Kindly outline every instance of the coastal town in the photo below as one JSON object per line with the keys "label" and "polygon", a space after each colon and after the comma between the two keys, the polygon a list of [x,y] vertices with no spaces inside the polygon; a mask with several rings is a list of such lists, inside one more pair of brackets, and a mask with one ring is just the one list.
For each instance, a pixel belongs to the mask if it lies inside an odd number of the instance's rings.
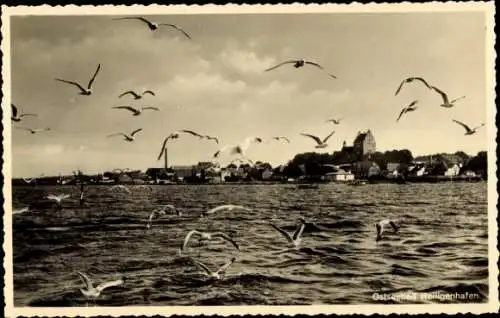
{"label": "coastal town", "polygon": [[274,167],[269,163],[242,158],[238,158],[226,166],[209,161],[188,165],[168,165],[168,149],[164,149],[164,167],[152,167],[145,170],[117,169],[92,175],[77,170],[71,175],[46,176],[42,175],[29,178],[16,178],[12,180],[13,185],[41,185],[76,184],[82,181],[88,184],[104,185],[109,184],[158,184],[162,185],[175,184],[228,184],[256,182],[269,183],[314,183],[345,182],[351,184],[389,182],[399,183],[412,182],[481,181],[487,179],[487,161],[486,150],[472,156],[460,151],[450,154],[445,153],[414,157],[408,149],[377,152],[375,139],[371,130],[357,133],[351,147],[344,141],[341,149],[332,153],[321,153],[311,152],[298,154],[286,164]]}

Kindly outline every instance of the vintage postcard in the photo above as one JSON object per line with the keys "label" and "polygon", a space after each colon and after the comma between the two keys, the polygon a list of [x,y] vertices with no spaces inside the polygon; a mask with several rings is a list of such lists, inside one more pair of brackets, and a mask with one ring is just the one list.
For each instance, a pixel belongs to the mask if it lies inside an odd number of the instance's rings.
{"label": "vintage postcard", "polygon": [[26,316],[300,314],[481,313],[498,311],[496,136],[494,2],[434,3],[417,4],[137,6],[2,6],[3,100],[4,252],[6,317]]}

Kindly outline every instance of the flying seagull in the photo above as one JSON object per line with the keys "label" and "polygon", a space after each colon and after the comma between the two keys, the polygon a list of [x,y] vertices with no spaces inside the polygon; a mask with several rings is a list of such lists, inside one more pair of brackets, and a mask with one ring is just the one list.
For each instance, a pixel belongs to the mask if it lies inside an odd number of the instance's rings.
{"label": "flying seagull", "polygon": [[49,131],[52,129],[48,128],[34,129],[23,127],[15,127],[18,129],[22,129],[27,131],[32,134],[35,134],[39,132]]}
{"label": "flying seagull", "polygon": [[166,215],[167,211],[167,210],[175,213],[177,216],[181,216],[183,214],[174,206],[169,204],[162,207],[154,209],[150,215],[146,226],[148,230],[151,228],[153,219],[162,216]]}
{"label": "flying seagull", "polygon": [[81,272],[77,272],[80,277],[80,278],[85,285],[85,289],[80,289],[83,295],[89,298],[95,299],[99,297],[101,292],[105,289],[111,287],[122,285],[124,283],[123,279],[102,283],[94,288],[92,281],[85,273]]}
{"label": "flying seagull", "polygon": [[180,251],[182,254],[182,252],[187,246],[189,242],[189,241],[193,235],[197,235],[199,236],[198,241],[199,241],[199,245],[204,242],[210,241],[212,239],[217,238],[221,238],[227,241],[233,245],[236,249],[240,250],[240,249],[237,243],[227,235],[221,232],[207,233],[209,232],[202,232],[195,230],[191,230],[186,236]]}
{"label": "flying seagull", "polygon": [[376,224],[376,226],[377,232],[376,241],[380,241],[382,237],[382,233],[384,232],[384,226],[389,225],[393,228],[394,232],[397,232],[398,230],[398,229],[394,222],[390,220],[385,219]]}
{"label": "flying seagull", "polygon": [[18,112],[18,108],[13,104],[11,104],[11,114],[12,112],[11,120],[16,121],[14,122],[19,122],[21,121],[23,117],[30,116],[36,117],[37,116],[36,114],[24,113],[20,113]]}
{"label": "flying seagull", "polygon": [[395,97],[400,92],[404,84],[410,83],[416,80],[421,82],[429,89],[431,89],[431,86],[427,83],[429,82],[425,81],[422,77],[408,77],[401,82],[397,90],[396,89]]}
{"label": "flying seagull", "polygon": [[112,19],[114,20],[118,20],[133,19],[141,21],[147,24],[149,28],[151,31],[155,31],[161,26],[168,26],[173,28],[179,31],[190,40],[192,39],[191,36],[179,27],[173,24],[163,23],[156,23],[148,20],[143,17],[124,17],[122,18]]}
{"label": "flying seagull", "polygon": [[461,122],[457,120],[453,119],[453,123],[454,122],[460,125],[466,130],[465,135],[471,135],[475,133],[476,133],[477,129],[481,128],[482,127],[486,125],[484,123],[477,127],[471,129],[471,128],[462,122]]}
{"label": "flying seagull", "polygon": [[[303,59],[298,59],[296,60],[290,60],[282,62],[276,65],[265,70],[266,72],[269,71],[273,70],[283,65],[288,64],[294,64],[294,67],[297,68],[303,67],[306,64],[314,66],[322,70],[324,70],[324,68],[319,64],[311,61],[307,61]],[[331,78],[337,79],[337,77],[336,76],[329,73],[327,73]]]}
{"label": "flying seagull", "polygon": [[70,195],[68,194],[61,194],[57,195],[49,194],[46,198],[50,200],[54,200],[58,207],[61,207],[61,202],[66,199],[70,197]]}
{"label": "flying seagull", "polygon": [[325,122],[328,122],[326,123],[331,122],[336,125],[340,124],[340,121],[343,119],[341,118],[339,119],[330,119]]}
{"label": "flying seagull", "polygon": [[288,232],[281,228],[271,223],[269,225],[271,226],[284,236],[288,243],[293,245],[294,247],[298,247],[301,241],[301,236],[306,226],[306,222],[303,218],[299,218],[297,226],[295,232],[291,236]]}
{"label": "flying seagull", "polygon": [[245,156],[245,153],[252,143],[262,143],[263,139],[259,137],[247,137],[241,144],[233,146],[225,146],[220,149],[214,153],[213,157],[216,158],[223,152],[229,149],[230,150],[230,154],[233,155],[240,154],[241,156]]}
{"label": "flying seagull", "polygon": [[179,138],[181,133],[185,133],[190,134],[197,137],[201,138],[205,138],[206,137],[202,135],[191,130],[179,130],[181,131],[177,131],[173,132],[165,138],[162,145],[161,150],[157,158],[157,160],[160,160],[163,155],[165,149],[168,141],[171,140],[177,139]]}
{"label": "flying seagull", "polygon": [[327,141],[335,132],[336,131],[332,131],[331,133],[322,140],[318,137],[310,134],[301,133],[301,135],[312,138],[312,139],[316,141],[317,145],[314,148],[321,149],[328,147]]}
{"label": "flying seagull", "polygon": [[125,92],[120,95],[119,94],[119,99],[120,98],[128,94],[134,95],[133,96],[135,100],[137,100],[142,98],[145,94],[149,94],[153,96],[156,96],[154,92],[150,90],[147,90],[143,92],[140,95],[135,92],[135,91],[130,90]]}
{"label": "flying seagull", "polygon": [[124,137],[124,141],[125,140],[129,142],[133,142],[135,139],[134,135],[139,132],[142,131],[142,128],[140,128],[135,130],[129,135],[123,133],[119,133],[108,135],[108,137],[116,136],[120,135]]}
{"label": "flying seagull", "polygon": [[143,107],[140,109],[135,108],[131,106],[117,106],[115,107],[111,107],[114,109],[124,109],[128,110],[133,113],[131,114],[134,116],[139,116],[142,112],[144,110],[152,110],[159,111],[159,109],[155,107],[149,107],[151,106],[145,107]]}
{"label": "flying seagull", "polygon": [[442,107],[449,108],[453,107],[455,102],[464,98],[466,97],[464,96],[462,96],[457,98],[450,101],[447,94],[445,93],[441,90],[434,86],[431,86],[431,88],[439,94],[441,95],[443,102],[440,106]]}
{"label": "flying seagull", "polygon": [[222,266],[216,271],[215,272],[211,270],[204,264],[199,261],[192,259],[192,262],[199,268],[204,271],[206,275],[212,278],[219,279],[220,279],[221,275],[225,274],[226,270],[233,264],[236,259],[235,257],[232,257],[231,260]]}
{"label": "flying seagull", "polygon": [[101,65],[102,64],[98,64],[97,68],[93,76],[89,82],[88,83],[87,88],[85,88],[78,83],[73,81],[69,81],[57,78],[55,79],[58,81],[76,86],[77,87],[80,89],[80,93],[78,94],[88,96],[92,94],[92,85],[100,69]]}
{"label": "flying seagull", "polygon": [[202,217],[206,217],[210,215],[220,211],[225,210],[229,212],[234,210],[237,209],[243,210],[249,212],[252,210],[244,206],[238,205],[234,205],[228,204],[230,205],[222,205],[209,210],[210,211],[202,212],[203,213],[199,216]]}
{"label": "flying seagull", "polygon": [[408,112],[414,111],[419,107],[415,105],[418,103],[418,100],[413,100],[407,107],[403,108],[399,115],[397,119],[397,121],[399,121],[403,114],[407,113]]}
{"label": "flying seagull", "polygon": [[283,140],[287,142],[288,143],[290,143],[290,141],[287,137],[281,136],[277,136],[270,138],[277,141]]}

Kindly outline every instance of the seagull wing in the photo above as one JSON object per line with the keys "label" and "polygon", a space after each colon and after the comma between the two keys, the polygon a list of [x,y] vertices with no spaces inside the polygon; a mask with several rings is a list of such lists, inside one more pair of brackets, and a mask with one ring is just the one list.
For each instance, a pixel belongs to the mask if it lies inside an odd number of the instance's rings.
{"label": "seagull wing", "polygon": [[160,160],[163,155],[164,151],[165,148],[167,143],[170,138],[171,135],[170,135],[164,139],[160,152],[157,158],[157,160]]}
{"label": "seagull wing", "polygon": [[441,95],[442,98],[444,103],[448,103],[449,102],[447,94],[445,93],[441,90],[434,86],[431,86],[431,90],[432,89],[437,92],[437,93]]}
{"label": "seagull wing", "polygon": [[229,242],[237,249],[240,250],[240,249],[237,243],[231,238],[227,235],[223,233],[219,232],[212,234],[213,237],[220,237]]}
{"label": "seagull wing", "polygon": [[59,200],[59,198],[57,196],[50,194],[45,197],[50,200],[60,201]]}
{"label": "seagull wing", "polygon": [[453,119],[453,123],[454,122],[462,126],[467,132],[471,132],[472,130],[471,131],[470,127],[463,123],[457,120]]}
{"label": "seagull wing", "polygon": [[425,85],[426,85],[426,87],[430,89],[431,87],[426,80],[421,77],[415,77],[412,79],[417,80],[421,82]]}
{"label": "seagull wing", "polygon": [[12,117],[16,117],[18,112],[18,111],[17,107],[13,104],[11,104],[11,107]]}
{"label": "seagull wing", "polygon": [[128,94],[130,94],[134,96],[135,97],[141,97],[138,94],[131,90],[127,91],[123,93],[120,96],[119,94],[119,98],[120,98]]}
{"label": "seagull wing", "polygon": [[294,60],[287,60],[289,61],[285,61],[278,64],[265,70],[266,72],[269,71],[273,70],[283,65],[291,63],[295,63],[298,61]]}
{"label": "seagull wing", "polygon": [[321,144],[322,142],[319,137],[309,134],[301,133],[302,137],[303,136],[309,137],[316,141],[317,144]]}
{"label": "seagull wing", "polygon": [[183,243],[181,250],[182,252],[185,249],[190,239],[194,234],[201,235],[201,233],[200,232],[196,230],[193,230],[189,232],[186,236]]}
{"label": "seagull wing", "polygon": [[87,91],[78,83],[73,81],[69,81],[57,78],[56,79],[56,80],[61,82],[73,85],[77,87],[83,92]]}
{"label": "seagull wing", "polygon": [[68,198],[71,196],[68,194],[62,194],[64,195],[60,195],[59,198],[61,200],[63,200]]}
{"label": "seagull wing", "polygon": [[127,137],[127,135],[123,133],[114,133],[116,134],[111,134],[106,137],[110,137],[117,136],[122,136]]}
{"label": "seagull wing", "polygon": [[[316,67],[324,71],[326,70],[319,64],[311,61],[305,61],[304,64],[308,64]],[[334,75],[329,73],[327,73],[329,76],[335,79],[338,78]]]}
{"label": "seagull wing", "polygon": [[203,138],[204,136],[201,135],[191,130],[181,130],[181,132],[187,133],[197,137]]}
{"label": "seagull wing", "polygon": [[190,35],[180,28],[175,25],[171,24],[162,23],[158,25],[162,26],[161,25],[169,26],[181,32],[185,36],[189,39],[191,40],[192,39]]}
{"label": "seagull wing", "polygon": [[336,131],[332,131],[330,134],[323,139],[323,143],[327,143],[326,142],[335,132]]}
{"label": "seagull wing", "polygon": [[400,113],[396,121],[398,122],[404,113],[406,113],[407,109],[408,108],[403,108]]}
{"label": "seagull wing", "polygon": [[395,93],[395,96],[398,95],[398,94],[401,90],[403,86],[407,81],[407,79],[404,79],[400,84]]}
{"label": "seagull wing", "polygon": [[221,210],[228,209],[232,207],[231,205],[220,205],[222,206],[218,206],[209,210],[204,213],[205,215],[212,214]]}
{"label": "seagull wing", "polygon": [[100,70],[101,66],[101,64],[99,63],[95,72],[93,76],[89,82],[87,88],[89,89],[91,88],[94,81],[96,77]]}
{"label": "seagull wing", "polygon": [[77,272],[80,277],[82,281],[85,285],[88,290],[93,289],[93,285],[91,279],[85,273],[81,272]]}
{"label": "seagull wing", "polygon": [[147,24],[149,25],[147,26],[152,26],[152,22],[151,22],[148,20],[142,17],[125,17],[121,18],[113,19],[115,20],[119,20],[132,19],[139,20]]}
{"label": "seagull wing", "polygon": [[35,114],[27,113],[26,114],[22,114],[18,116],[22,118],[23,117],[29,116],[36,117],[39,115]]}
{"label": "seagull wing", "polygon": [[96,289],[100,292],[105,289],[111,287],[122,285],[125,282],[121,279],[113,281],[103,283],[97,286]]}
{"label": "seagull wing", "polygon": [[192,262],[199,268],[206,272],[207,275],[212,275],[213,273],[206,265],[199,261],[197,261],[193,259],[192,258]]}
{"label": "seagull wing", "polygon": [[137,133],[143,130],[144,129],[140,128],[135,130],[131,133],[131,136],[133,136]]}
{"label": "seagull wing", "polygon": [[289,233],[275,225],[271,223],[270,222],[270,226],[271,226],[276,230],[283,235],[288,242],[291,243],[293,242],[293,238],[291,237]]}
{"label": "seagull wing", "polygon": [[147,90],[143,92],[142,95],[149,94],[153,96],[155,96],[155,93],[154,92],[150,90]]}
{"label": "seagull wing", "polygon": [[486,125],[484,123],[472,129],[474,131]]}
{"label": "seagull wing", "polygon": [[221,274],[225,273],[230,266],[235,262],[236,258],[234,257],[232,257],[232,259],[222,266],[217,270],[217,274]]}
{"label": "seagull wing", "polygon": [[395,232],[399,231],[398,230],[398,228],[393,221],[390,221],[389,223]]}
{"label": "seagull wing", "polygon": [[299,224],[294,233],[292,237],[293,239],[294,240],[299,239],[302,234],[306,226],[306,224],[304,223],[300,223],[302,224]]}
{"label": "seagull wing", "polygon": [[214,140],[218,145],[219,141],[217,137],[209,136],[208,135],[204,137],[209,140]]}
{"label": "seagull wing", "polygon": [[146,107],[142,107],[142,110],[151,110],[160,111],[160,109],[156,107],[153,107],[150,106]]}
{"label": "seagull wing", "polygon": [[111,108],[115,109],[125,109],[130,111],[134,113],[136,113],[140,110],[134,108],[130,106],[118,106],[114,107]]}

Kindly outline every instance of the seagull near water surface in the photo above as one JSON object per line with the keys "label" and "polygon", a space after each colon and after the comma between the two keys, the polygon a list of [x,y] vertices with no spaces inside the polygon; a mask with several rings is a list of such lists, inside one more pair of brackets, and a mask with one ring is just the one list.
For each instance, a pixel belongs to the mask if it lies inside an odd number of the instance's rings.
{"label": "seagull near water surface", "polygon": [[137,100],[142,99],[144,95],[149,94],[153,96],[156,96],[154,92],[150,90],[147,90],[141,93],[140,95],[134,91],[130,90],[125,92],[120,95],[119,94],[119,99],[120,98],[128,94],[132,95],[136,101]]}
{"label": "seagull near water surface", "polygon": [[314,148],[321,149],[328,147],[328,144],[326,143],[331,136],[336,132],[334,131],[331,132],[331,133],[322,140],[318,137],[310,134],[301,133],[302,136],[305,136],[313,139],[317,144]]}
{"label": "seagull near water surface", "polygon": [[396,121],[399,121],[403,114],[414,111],[418,108],[418,106],[414,106],[418,103],[418,100],[413,100],[407,107],[403,108],[398,117]]}
{"label": "seagull near water surface", "polygon": [[[311,65],[316,67],[324,71],[326,70],[319,64],[315,62],[309,61],[302,59],[297,59],[295,60],[288,60],[280,63],[265,70],[267,72],[275,69],[286,64],[293,64],[294,68],[299,68],[304,66],[307,65]],[[338,78],[334,75],[327,72],[327,73],[331,78],[336,79]]]}
{"label": "seagull near water surface", "polygon": [[230,204],[226,205],[222,205],[201,213],[200,217],[206,217],[217,212],[226,210],[225,211],[229,212],[237,209],[242,210],[249,212],[253,211],[251,209],[241,205],[235,205]]}
{"label": "seagull near water surface", "polygon": [[440,95],[443,101],[441,105],[440,106],[445,108],[449,108],[453,107],[456,102],[466,97],[464,96],[463,96],[450,100],[449,99],[447,94],[441,90],[434,86],[431,86],[431,90],[432,89]]}
{"label": "seagull near water surface", "polygon": [[140,108],[142,109],[135,108],[131,106],[116,106],[111,108],[116,109],[123,109],[127,110],[131,112],[133,116],[137,116],[141,115],[144,110],[153,110],[158,111],[160,110],[156,107],[149,106],[145,107]]}
{"label": "seagull near water surface", "polygon": [[186,37],[191,40],[191,36],[179,27],[173,24],[163,23],[157,23],[150,21],[143,17],[124,17],[120,18],[112,19],[114,20],[137,20],[141,21],[147,25],[151,31],[155,31],[159,29],[162,26],[167,26],[175,29],[180,32]]}
{"label": "seagull near water surface", "polygon": [[184,240],[183,244],[180,250],[180,255],[184,251],[193,235],[197,235],[198,237],[198,242],[200,247],[203,242],[207,242],[213,239],[217,238],[221,238],[226,241],[230,243],[238,250],[240,250],[239,246],[238,245],[232,238],[225,234],[221,232],[216,232],[212,233],[206,232],[201,232],[197,230],[191,230],[186,236]]}
{"label": "seagull near water surface", "polygon": [[135,130],[129,135],[128,135],[124,133],[117,133],[109,135],[108,136],[108,137],[119,136],[119,135],[123,136],[125,141],[132,142],[136,139],[135,138],[134,135],[143,130],[140,128]]}
{"label": "seagull near water surface", "polygon": [[393,228],[394,232],[398,232],[398,228],[392,220],[384,219],[376,224],[377,233],[376,240],[376,241],[380,241],[382,237],[382,233],[384,232],[384,227],[388,225],[389,225]]}
{"label": "seagull near water surface", "polygon": [[166,215],[168,210],[169,211],[174,213],[178,216],[182,216],[182,213],[174,206],[169,204],[155,209],[154,209],[149,216],[147,225],[146,226],[148,230],[151,228],[153,219]]}
{"label": "seagull near water surface", "polygon": [[125,281],[122,279],[101,283],[101,284],[95,287],[94,286],[92,281],[88,276],[88,275],[82,272],[77,272],[85,286],[86,289],[80,289],[81,293],[88,298],[95,299],[99,297],[101,292],[105,289],[111,287],[122,285]]}
{"label": "seagull near water surface", "polygon": [[234,256],[233,258],[222,266],[216,271],[213,271],[209,269],[206,265],[199,261],[192,259],[192,261],[196,266],[204,271],[206,275],[212,278],[216,279],[220,279],[221,277],[234,262],[235,262],[236,258]]}
{"label": "seagull near water surface", "polygon": [[13,104],[11,104],[11,120],[16,122],[20,122],[21,121],[23,117],[31,116],[32,117],[37,117],[37,114],[25,113],[20,113],[17,107]]}
{"label": "seagull near water surface", "polygon": [[290,244],[294,246],[294,247],[298,247],[301,241],[301,237],[306,225],[305,219],[299,217],[297,226],[295,231],[292,235],[283,229],[271,223],[269,225],[283,235],[288,242]]}
{"label": "seagull near water surface", "polygon": [[421,77],[408,77],[401,82],[398,88],[395,93],[395,97],[400,92],[403,86],[404,85],[412,82],[416,80],[416,81],[420,81],[422,83],[429,89],[431,89],[431,87],[426,80]]}
{"label": "seagull near water surface", "polygon": [[479,126],[472,128],[471,128],[467,125],[462,122],[458,121],[459,120],[452,119],[452,121],[462,126],[465,130],[465,135],[472,135],[476,133],[477,129],[481,128],[482,127],[486,125],[484,123]]}
{"label": "seagull near water surface", "polygon": [[77,82],[65,80],[57,78],[55,79],[58,81],[69,84],[75,86],[80,89],[79,95],[83,95],[88,96],[92,94],[92,85],[96,77],[100,70],[102,64],[98,64],[97,68],[93,76],[88,83],[87,88],[85,88]]}

